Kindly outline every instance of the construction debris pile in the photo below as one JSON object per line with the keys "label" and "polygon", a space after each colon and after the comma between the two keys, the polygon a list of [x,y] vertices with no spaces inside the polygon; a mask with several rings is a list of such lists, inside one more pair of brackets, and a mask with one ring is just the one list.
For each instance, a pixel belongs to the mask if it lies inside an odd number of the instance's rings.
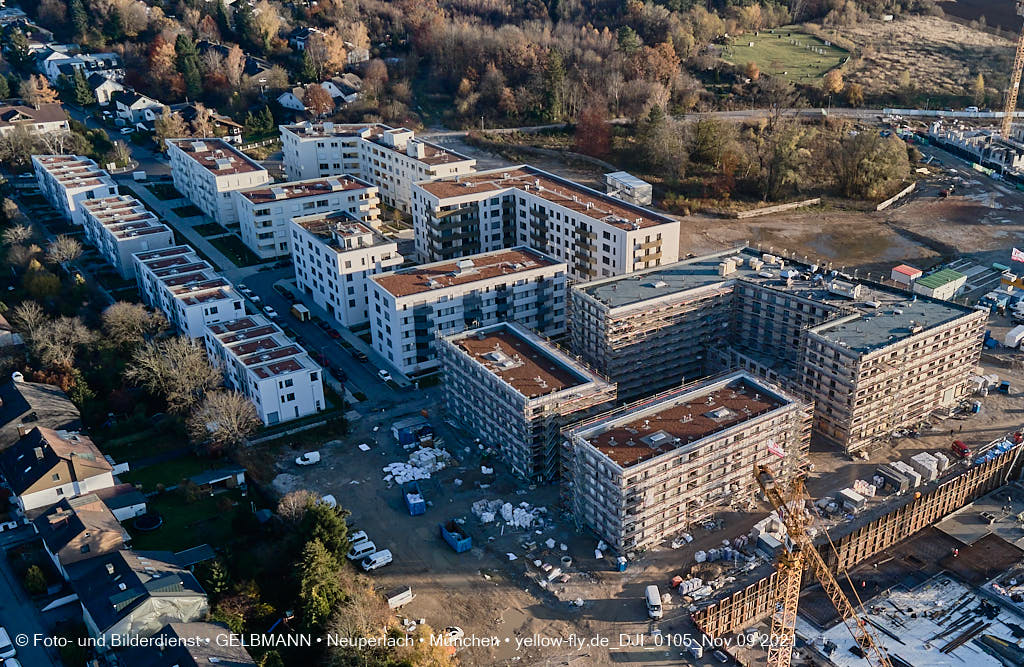
{"label": "construction debris pile", "polygon": [[452,459],[449,453],[443,449],[431,447],[424,447],[411,453],[407,463],[395,462],[383,467],[385,475],[383,479],[386,483],[404,484],[411,481],[430,479],[432,473],[438,472],[448,466]]}
{"label": "construction debris pile", "polygon": [[509,526],[519,529],[539,528],[543,526],[547,511],[546,507],[532,507],[528,502],[521,502],[516,506],[500,500],[480,500],[472,504],[472,513],[479,518],[482,523],[492,523],[499,519]]}

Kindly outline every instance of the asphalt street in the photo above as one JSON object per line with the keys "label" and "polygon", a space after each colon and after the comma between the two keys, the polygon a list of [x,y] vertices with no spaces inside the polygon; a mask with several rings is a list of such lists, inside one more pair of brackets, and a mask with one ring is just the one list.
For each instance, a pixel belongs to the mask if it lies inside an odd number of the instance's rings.
{"label": "asphalt street", "polygon": [[49,650],[39,643],[31,641],[32,637],[49,637],[50,633],[46,630],[34,605],[23,591],[5,557],[0,559],[0,623],[7,631],[14,642],[20,634],[30,639],[27,645],[16,647],[17,658],[24,667],[56,667],[62,663],[50,654]]}

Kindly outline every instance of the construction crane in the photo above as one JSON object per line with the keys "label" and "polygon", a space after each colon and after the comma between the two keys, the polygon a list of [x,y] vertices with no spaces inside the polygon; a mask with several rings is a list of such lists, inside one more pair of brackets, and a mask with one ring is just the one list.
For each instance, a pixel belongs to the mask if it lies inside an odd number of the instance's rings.
{"label": "construction crane", "polygon": [[863,612],[863,606],[851,582],[846,578],[856,602],[856,607],[849,599],[815,547],[809,532],[810,517],[805,508],[808,498],[801,475],[794,475],[786,490],[781,489],[767,466],[755,466],[754,475],[759,485],[781,520],[792,543],[792,548],[782,553],[778,563],[779,573],[768,648],[768,667],[788,667],[791,663],[802,575],[805,567],[809,568],[834,606],[868,662],[875,667],[893,667],[883,646],[877,641],[868,624],[858,614],[858,608]]}
{"label": "construction crane", "polygon": [[[1015,59],[1010,74],[1010,83],[1000,131],[1002,138],[1011,139],[1011,128],[1017,103],[1018,93],[1022,75],[1022,67],[1024,67],[1024,27],[1018,38]],[[1018,16],[1024,16],[1024,0],[1016,0],[1016,12]]]}

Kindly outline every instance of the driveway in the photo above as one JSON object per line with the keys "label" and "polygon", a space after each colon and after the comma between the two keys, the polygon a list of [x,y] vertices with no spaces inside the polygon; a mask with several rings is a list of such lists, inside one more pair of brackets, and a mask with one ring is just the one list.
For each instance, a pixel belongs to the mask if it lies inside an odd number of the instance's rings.
{"label": "driveway", "polygon": [[17,657],[22,665],[36,667],[60,667],[61,663],[54,650],[45,648],[32,642],[33,636],[49,637],[50,633],[45,628],[35,607],[25,594],[10,568],[5,556],[0,561],[0,622],[7,630],[13,641],[18,642],[19,635],[28,636],[28,644],[17,648]]}

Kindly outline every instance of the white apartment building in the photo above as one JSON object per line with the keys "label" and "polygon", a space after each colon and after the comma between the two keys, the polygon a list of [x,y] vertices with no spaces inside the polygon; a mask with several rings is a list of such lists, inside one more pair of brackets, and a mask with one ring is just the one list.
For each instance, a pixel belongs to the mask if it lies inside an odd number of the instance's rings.
{"label": "white apartment building", "polygon": [[230,283],[221,276],[189,246],[185,245],[140,253],[134,256],[137,283],[143,299],[148,305],[163,312],[171,324],[184,334],[192,338],[204,337],[206,325],[238,319],[246,314],[242,300]]}
{"label": "white apartment building", "polygon": [[231,195],[232,191],[266,184],[271,180],[267,170],[222,139],[216,138],[200,139],[167,139],[166,144],[175,188],[195,205],[221,225],[231,225],[238,222],[235,202]]}
{"label": "white apartment building", "polygon": [[362,178],[379,187],[384,204],[409,212],[412,183],[470,173],[475,170],[476,160],[416,138],[413,131],[379,124],[336,124],[329,122],[315,124],[308,122],[281,126],[285,171],[292,180],[348,174]]}
{"label": "white apartment building", "polygon": [[567,263],[571,279],[582,281],[603,277],[623,275],[677,261],[679,253],[679,221],[529,166],[521,165],[414,184],[412,208],[417,256],[422,261],[449,260],[471,254],[520,245],[527,245]]}
{"label": "white apartment building", "polygon": [[280,328],[262,316],[250,315],[235,320],[208,325],[204,337],[207,353],[212,362],[222,368],[227,385],[251,399],[263,424],[270,425],[314,414],[323,410],[325,406],[321,367],[311,360],[306,351],[285,335]]}
{"label": "white apartment building", "polygon": [[614,385],[550,342],[514,322],[501,323],[466,331],[440,340],[439,354],[444,374],[444,389],[447,414],[494,449],[516,474],[532,481],[545,482],[554,479],[559,472],[558,455],[563,427],[594,413],[601,405],[610,406],[616,394]]}
{"label": "white apartment building", "polygon": [[435,337],[455,334],[467,329],[513,319],[549,337],[565,332],[566,264],[530,248],[518,247],[469,257],[455,261],[434,263],[370,276],[370,318],[373,347],[403,374],[419,373],[438,366]]}
{"label": "white apartment building", "polygon": [[325,310],[344,326],[349,328],[369,322],[368,280],[371,275],[391,270],[404,262],[404,258],[399,254],[396,242],[384,238],[369,226],[352,217],[349,213],[342,211],[334,213],[323,213],[293,218],[290,223],[292,257],[298,288],[312,297],[315,303]]}
{"label": "white apartment building", "polygon": [[260,257],[265,259],[289,254],[290,244],[289,222],[293,217],[328,212],[343,211],[374,229],[379,228],[380,220],[378,189],[366,182],[352,177],[339,176],[265,185],[232,192],[243,242]]}
{"label": "white apartment building", "polygon": [[86,157],[69,155],[36,155],[31,158],[38,185],[44,197],[70,222],[77,225],[83,224],[80,202],[90,199],[109,197],[117,194],[117,186],[106,171],[102,169],[92,160]]}
{"label": "white apartment building", "polygon": [[133,254],[175,246],[173,232],[140,202],[131,196],[121,195],[82,201],[86,240],[97,248],[105,259],[116,268],[123,278],[132,278],[136,274]]}

